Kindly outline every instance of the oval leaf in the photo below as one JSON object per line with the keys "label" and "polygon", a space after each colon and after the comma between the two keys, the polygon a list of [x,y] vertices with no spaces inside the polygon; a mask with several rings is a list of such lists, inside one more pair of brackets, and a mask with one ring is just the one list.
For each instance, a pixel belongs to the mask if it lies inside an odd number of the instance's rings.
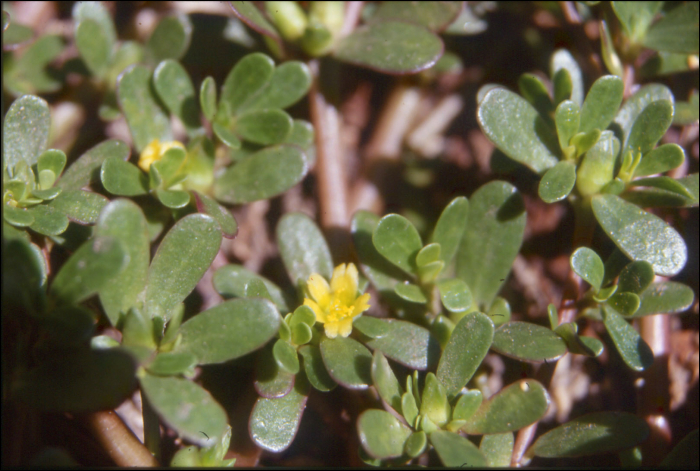
{"label": "oval leaf", "polygon": [[472,443],[466,438],[458,434],[443,430],[439,430],[430,434],[430,442],[434,447],[444,466],[449,467],[485,467],[487,464],[486,459],[482,452]]}
{"label": "oval leaf", "polygon": [[614,195],[598,195],[591,200],[594,213],[602,228],[615,243],[621,251],[634,260],[644,260],[652,264],[655,273],[665,276],[672,276],[678,273],[684,267],[687,260],[687,249],[684,241],[677,231],[667,224],[661,219]]}
{"label": "oval leaf", "polygon": [[595,292],[599,291],[602,284],[604,273],[604,266],[602,261],[596,252],[586,247],[581,247],[573,253],[570,260],[570,264],[575,273],[587,282],[594,288]]}
{"label": "oval leaf", "polygon": [[440,359],[437,370],[437,378],[445,387],[448,395],[456,394],[467,384],[487,354],[494,337],[494,324],[487,315],[477,312],[473,312],[463,317],[455,327]]}
{"label": "oval leaf", "polygon": [[317,273],[329,281],[333,271],[333,265],[330,251],[318,226],[307,216],[301,213],[292,213],[284,216],[280,219],[276,231],[276,236],[281,256],[290,278],[297,287],[301,281],[305,283],[312,273]]}
{"label": "oval leaf", "polygon": [[635,371],[642,371],[651,365],[654,360],[654,356],[653,352],[637,331],[614,309],[608,305],[603,305],[604,320],[604,324],[608,333],[613,341],[618,351],[627,365]]}
{"label": "oval leaf", "polygon": [[182,340],[176,350],[182,352],[189,352],[198,358],[199,364],[220,363],[243,356],[261,347],[271,339],[278,331],[280,322],[280,317],[273,304],[266,300],[255,298],[246,298],[226,301],[195,316],[182,324],[179,331],[182,336]]}
{"label": "oval leaf", "polygon": [[492,348],[496,351],[507,356],[524,361],[536,362],[553,361],[564,355],[567,351],[565,342],[555,333],[549,329],[532,323],[513,321],[501,326],[495,331]]}
{"label": "oval leaf", "polygon": [[62,191],[55,199],[48,203],[50,207],[64,214],[73,221],[82,224],[95,224],[101,211],[107,204],[109,200],[101,195],[93,192],[78,190]]}
{"label": "oval leaf", "polygon": [[289,305],[285,299],[283,293],[279,287],[267,279],[254,273],[239,265],[229,264],[220,268],[214,273],[213,280],[214,286],[218,293],[225,297],[245,297],[245,288],[251,280],[256,279],[263,282],[274,303],[281,312],[286,312],[290,311]]}
{"label": "oval leaf", "polygon": [[146,304],[146,311],[149,317],[161,316],[167,319],[171,314],[172,309],[185,299],[192,291],[210,265],[217,253],[221,243],[221,233],[218,225],[211,217],[201,214],[193,214],[183,218],[166,234],[155,255],[149,269],[145,300]]}
{"label": "oval leaf", "polygon": [[469,208],[469,200],[465,197],[461,196],[454,199],[442,211],[429,242],[440,244],[440,259],[447,265],[451,262],[457,250],[460,241],[466,228]]}
{"label": "oval leaf", "polygon": [[398,457],[403,454],[404,446],[406,441],[411,434],[411,430],[392,415],[387,412],[382,410],[371,409],[363,412],[358,419],[357,425],[360,442],[367,453],[371,456],[377,459],[385,459]]}
{"label": "oval leaf", "polygon": [[385,356],[379,350],[375,350],[373,356],[372,367],[371,371],[373,384],[379,393],[381,398],[396,411],[401,413],[401,397],[403,392],[400,385]]}
{"label": "oval leaf", "polygon": [[421,249],[423,245],[419,234],[413,224],[405,218],[397,214],[389,214],[381,219],[374,231],[372,239],[375,247],[378,252],[388,260],[403,270],[408,273],[415,273],[417,268],[415,259],[417,254]]}
{"label": "oval leaf", "polygon": [[437,362],[440,352],[439,343],[431,336],[429,331],[425,328],[409,322],[391,319],[383,321],[389,326],[388,332],[382,337],[369,340],[365,343],[369,348],[380,351],[389,358],[412,369],[425,370]]}
{"label": "oval leaf", "polygon": [[14,101],[5,115],[3,130],[3,161],[4,167],[13,168],[19,161],[25,161],[30,167],[37,162],[39,156],[46,148],[49,136],[50,116],[48,105],[44,99],[31,95],[25,95]]}
{"label": "oval leaf", "polygon": [[243,139],[256,144],[265,145],[279,144],[285,139],[292,129],[293,121],[291,117],[284,111],[277,109],[264,109],[258,110],[246,111],[238,116],[236,122],[234,132]]}
{"label": "oval leaf", "polygon": [[351,389],[366,389],[372,382],[371,373],[372,355],[367,348],[352,338],[347,338],[339,337],[331,339],[325,337],[321,340],[320,349],[323,360],[327,370],[333,380],[345,387]]}
{"label": "oval leaf", "polygon": [[337,384],[330,376],[323,362],[322,356],[319,347],[314,345],[304,345],[297,350],[303,359],[304,370],[309,381],[314,388],[323,392],[328,392],[335,388]]}
{"label": "oval leaf", "polygon": [[648,315],[661,314],[670,314],[682,312],[689,308],[693,304],[694,298],[693,290],[689,287],[680,283],[669,281],[663,282],[653,283],[640,294],[641,307],[630,317],[640,317]]}
{"label": "oval leaf", "polygon": [[612,121],[619,109],[623,97],[624,85],[621,79],[614,75],[607,75],[596,80],[587,94],[581,109],[581,119],[579,132],[588,132],[594,129],[605,130]]}
{"label": "oval leaf", "polygon": [[575,185],[576,179],[576,167],[573,162],[565,161],[561,161],[551,168],[547,170],[540,182],[538,192],[541,199],[547,203],[553,203],[562,200],[567,197]]}
{"label": "oval leaf", "polygon": [[125,161],[129,158],[130,152],[129,146],[119,140],[113,139],[101,143],[93,147],[80,156],[63,174],[55,185],[65,190],[76,190],[97,182],[100,180],[100,169],[105,159],[112,157]]}
{"label": "oval leaf", "polygon": [[153,80],[154,87],[159,96],[170,112],[179,118],[182,123],[190,133],[201,127],[197,105],[196,94],[194,87],[190,78],[183,66],[174,60],[170,59],[161,62],[154,71]]}

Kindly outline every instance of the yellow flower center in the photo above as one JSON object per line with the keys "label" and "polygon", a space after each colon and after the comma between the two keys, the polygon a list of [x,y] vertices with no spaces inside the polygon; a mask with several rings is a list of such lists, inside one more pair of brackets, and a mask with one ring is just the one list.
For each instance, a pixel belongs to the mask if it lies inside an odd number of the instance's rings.
{"label": "yellow flower center", "polygon": [[178,141],[160,142],[159,139],[155,139],[144,148],[140,155],[138,165],[144,172],[148,172],[152,163],[161,159],[166,152],[168,150],[174,147],[181,147],[184,151],[185,146]]}

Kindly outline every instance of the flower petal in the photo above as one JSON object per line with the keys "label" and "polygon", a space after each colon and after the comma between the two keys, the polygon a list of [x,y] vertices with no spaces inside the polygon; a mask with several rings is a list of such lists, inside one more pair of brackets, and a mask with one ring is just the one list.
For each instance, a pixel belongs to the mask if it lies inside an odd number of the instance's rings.
{"label": "flower petal", "polygon": [[331,339],[336,337],[338,334],[339,327],[339,323],[337,322],[331,322],[333,323],[328,323],[324,324],[325,332],[326,336]]}
{"label": "flower petal", "polygon": [[359,315],[370,307],[369,303],[370,297],[370,293],[366,293],[356,299],[353,306],[354,306],[353,317],[355,317]]}
{"label": "flower petal", "polygon": [[329,304],[331,291],[327,281],[320,275],[314,272],[309,278],[307,282],[307,287],[310,294],[314,301],[316,301],[321,309],[327,309]]}
{"label": "flower petal", "polygon": [[319,306],[316,302],[308,298],[304,298],[304,305],[310,307],[314,313],[316,317],[316,322],[320,322],[325,324],[327,320],[326,314]]}
{"label": "flower petal", "polygon": [[337,323],[338,325],[338,334],[343,337],[348,337],[350,334],[352,330],[352,317],[348,317],[341,320]]}

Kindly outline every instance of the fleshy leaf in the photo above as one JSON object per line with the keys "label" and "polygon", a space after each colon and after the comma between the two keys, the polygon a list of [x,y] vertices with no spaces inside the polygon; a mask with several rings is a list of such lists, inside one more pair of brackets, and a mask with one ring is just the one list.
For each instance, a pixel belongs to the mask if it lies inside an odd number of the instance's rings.
{"label": "fleshy leaf", "polygon": [[122,72],[118,80],[117,93],[119,105],[127,121],[134,144],[139,153],[155,139],[165,142],[173,141],[169,118],[164,109],[160,106],[151,85],[151,72],[144,66],[134,66]]}
{"label": "fleshy leaf", "polygon": [[650,84],[642,87],[623,104],[613,121],[621,128],[622,148],[626,149],[630,132],[638,116],[650,103],[660,100],[668,100],[673,103],[674,99],[673,95],[669,89],[665,86],[660,84]]}
{"label": "fleshy leaf", "polygon": [[213,284],[218,293],[225,297],[244,297],[244,289],[251,279],[257,279],[263,282],[267,290],[270,294],[275,304],[280,312],[286,312],[290,311],[289,305],[283,293],[279,287],[267,279],[256,274],[239,265],[229,264],[216,270],[213,277]]}
{"label": "fleshy leaf", "polygon": [[284,192],[301,181],[308,171],[305,155],[298,147],[284,144],[263,149],[232,166],[220,177],[214,183],[214,195],[217,200],[227,203],[238,204],[270,198]]}
{"label": "fleshy leaf", "polygon": [[484,401],[476,412],[462,429],[469,434],[488,434],[503,433],[520,429],[541,419],[545,414],[550,402],[550,398],[545,388],[538,382],[532,379],[523,379],[506,387],[486,401]]}
{"label": "fleshy leaf", "polygon": [[472,306],[473,302],[471,291],[464,281],[458,278],[454,278],[452,279],[442,280],[437,283],[442,303],[449,312],[465,312]]}
{"label": "fleshy leaf", "polygon": [[538,188],[538,192],[541,199],[547,203],[553,203],[562,200],[567,197],[573,188],[576,182],[576,167],[573,162],[565,161],[561,161],[546,171],[541,180]]}
{"label": "fleshy leaf", "polygon": [[220,103],[226,102],[231,112],[237,114],[246,108],[248,102],[252,102],[257,94],[263,89],[270,80],[274,72],[275,66],[271,58],[264,54],[260,53],[254,53],[246,56],[237,62],[228,75],[223,84]]}
{"label": "fleshy leaf", "polygon": [[623,252],[634,260],[645,260],[653,265],[655,273],[665,276],[671,276],[677,274],[683,267],[687,260],[687,249],[684,241],[677,231],[665,223],[662,219],[627,202],[614,195],[598,195],[591,200],[594,213],[602,228]]}
{"label": "fleshy leaf", "polygon": [[241,112],[237,117],[235,130],[234,132],[244,140],[257,144],[264,145],[272,145],[281,143],[291,131],[293,123],[292,118],[285,112],[279,109],[264,109]]}
{"label": "fleshy leaf", "polygon": [[278,453],[288,448],[296,435],[308,397],[309,391],[308,381],[301,375],[297,379],[293,388],[286,396],[273,399],[259,398],[254,407],[249,420],[249,433],[256,445],[271,452]]}
{"label": "fleshy leaf", "polygon": [[595,144],[586,153],[577,170],[576,186],[582,196],[589,196],[600,192],[606,185],[612,181],[616,158],[619,148],[619,143],[611,131],[603,131]]}
{"label": "fleshy leaf", "polygon": [[164,18],[159,22],[146,44],[146,47],[154,63],[158,63],[166,59],[179,59],[183,57],[189,47],[192,33],[192,26],[188,16],[184,14],[180,14],[173,16],[168,16]]}
{"label": "fleshy leaf", "polygon": [[510,465],[514,444],[514,439],[512,431],[500,434],[493,434],[483,436],[479,446],[479,449],[486,458],[486,466],[491,467],[509,467]]}
{"label": "fleshy leaf", "polygon": [[197,358],[188,353],[178,352],[161,352],[155,357],[154,361],[147,366],[148,372],[154,375],[161,376],[173,376],[186,373],[193,370],[197,363]]}
{"label": "fleshy leaf", "polygon": [[22,381],[17,381],[21,385],[15,392],[17,399],[25,402],[41,410],[63,413],[67,412],[78,413],[92,412],[116,407],[126,399],[136,388],[136,366],[132,357],[122,349],[94,350],[67,351],[59,356],[54,356],[23,376]]}
{"label": "fleshy leaf", "polygon": [[580,106],[582,106],[584,99],[584,87],[582,73],[576,61],[569,51],[562,49],[558,49],[552,56],[550,60],[550,68],[551,76],[554,76],[561,69],[566,69],[569,73],[571,79],[572,85],[571,100]]}
{"label": "fleshy leaf", "polygon": [[81,57],[92,74],[101,77],[105,72],[111,60],[115,44],[114,37],[110,38],[108,32],[104,29],[102,25],[93,19],[88,18],[76,23],[75,36],[75,42]]}
{"label": "fleshy leaf", "polygon": [[333,264],[329,248],[322,233],[313,220],[301,213],[291,213],[281,217],[276,230],[276,237],[282,259],[289,275],[295,286],[306,282],[312,273],[317,273],[329,281],[333,271]]}
{"label": "fleshy leaf", "polygon": [[197,105],[197,99],[195,90],[190,78],[183,66],[174,60],[169,59],[161,62],[156,68],[153,75],[153,84],[155,89],[159,96],[170,112],[178,117],[190,134],[195,130],[201,127],[199,119],[199,111]]}
{"label": "fleshy leaf", "polygon": [[664,172],[676,168],[682,164],[685,159],[685,154],[682,148],[676,144],[669,143],[660,146],[643,156],[635,170],[634,175],[638,177],[646,176]]}
{"label": "fleshy leaf", "polygon": [[149,186],[148,181],[148,176],[142,172],[139,168],[129,162],[123,160],[117,156],[109,156],[103,161],[100,174],[102,183],[106,190],[113,194],[124,196],[136,196],[148,193]]}
{"label": "fleshy leaf", "polygon": [[513,321],[499,327],[494,333],[492,349],[509,357],[524,361],[536,362],[553,361],[564,355],[567,351],[565,342],[550,329],[534,324],[525,322]]}
{"label": "fleshy leaf", "polygon": [[207,76],[201,84],[199,98],[202,111],[206,119],[211,122],[214,118],[217,112],[217,99],[216,84],[214,78]]}
{"label": "fleshy leaf", "polygon": [[271,38],[279,40],[279,34],[275,27],[274,27],[256,7],[253,2],[247,1],[232,1],[231,6],[235,15],[251,28],[261,34]]}
{"label": "fleshy leaf", "polygon": [[637,445],[644,441],[649,435],[649,428],[643,419],[626,412],[597,412],[585,415],[561,425],[539,437],[527,453],[536,456],[551,458],[562,457],[571,457],[595,455],[623,450]]}
{"label": "fleshy leaf", "polygon": [[199,192],[193,192],[199,212],[206,214],[210,216],[217,221],[225,238],[234,238],[238,231],[238,226],[235,219],[228,209],[220,205],[213,199]]}
{"label": "fleshy leaf", "polygon": [[128,257],[126,250],[122,243],[116,239],[109,237],[97,237],[86,242],[70,257],[57,274],[51,286],[50,293],[63,303],[68,304],[76,304],[88,298],[107,283],[125,267]]}
{"label": "fleshy leaf", "polygon": [[334,55],[337,59],[381,72],[400,75],[415,73],[433,66],[442,55],[444,47],[442,41],[439,37],[422,26],[394,21],[386,21],[362,26],[356,29],[338,43]]}
{"label": "fleshy leaf", "polygon": [[190,352],[198,358],[199,364],[220,363],[243,356],[261,347],[271,339],[277,332],[281,321],[278,313],[273,304],[267,300],[255,298],[247,298],[226,301],[195,316],[182,324],[179,331],[183,339],[175,351]]}
{"label": "fleshy leaf", "polygon": [[656,50],[674,52],[688,54],[698,54],[699,46],[698,22],[699,14],[698,4],[693,2],[681,5],[668,12],[663,18],[653,25],[649,29],[643,40],[645,46]]}
{"label": "fleshy leaf", "polygon": [[624,86],[621,79],[614,75],[607,75],[596,80],[587,94],[581,110],[581,121],[579,132],[588,132],[594,129],[605,130],[612,121],[619,109],[623,96],[623,92]]}
{"label": "fleshy leaf", "polygon": [[440,258],[446,265],[451,262],[458,248],[461,239],[466,228],[469,208],[469,202],[466,197],[457,197],[450,202],[442,212],[431,237],[430,243],[440,243]]}
{"label": "fleshy leaf", "polygon": [[486,458],[478,448],[466,438],[458,434],[443,430],[439,430],[430,434],[430,442],[434,447],[444,466],[449,467],[483,467],[487,466]]}
{"label": "fleshy leaf", "polygon": [[273,355],[272,350],[269,345],[260,350],[256,357],[254,386],[257,393],[264,398],[272,399],[286,396],[292,389],[295,383],[295,375],[283,370],[278,364]]}
{"label": "fleshy leaf", "polygon": [[[477,117],[481,128],[488,138],[504,153],[510,158],[527,166],[534,171],[539,174],[552,167],[558,162],[558,147],[554,133],[532,105],[516,94],[502,88],[495,88],[488,92],[479,104],[477,113]],[[517,116],[518,120],[513,120],[512,116]]]}
{"label": "fleshy leaf", "polygon": [[665,133],[672,123],[673,117],[673,102],[669,100],[657,100],[647,105],[636,118],[629,134],[626,148],[644,154],[652,150],[654,146]]}
{"label": "fleshy leaf", "polygon": [[475,303],[484,308],[490,305],[508,274],[521,245],[526,221],[526,215],[522,198],[516,188],[507,182],[495,181],[483,186],[472,195],[470,203],[469,214],[466,230],[458,251],[456,270],[457,276],[466,282],[470,289]]}
{"label": "fleshy leaf", "polygon": [[63,191],[54,199],[49,204],[50,207],[64,214],[73,221],[83,224],[93,224],[96,222],[101,210],[107,205],[108,201],[104,196],[96,193],[80,190],[74,190],[70,191]]}
{"label": "fleshy leaf", "polygon": [[463,317],[453,331],[449,341],[444,350],[437,368],[437,377],[445,387],[448,394],[452,395],[457,393],[467,384],[485,357],[494,339],[494,328],[493,323],[485,314],[474,312]]}
{"label": "fleshy leaf", "polygon": [[370,409],[363,412],[358,419],[357,425],[360,442],[367,453],[371,456],[378,459],[383,459],[394,458],[402,455],[405,443],[412,431],[392,415],[382,410]]}
{"label": "fleshy leaf", "polygon": [[372,367],[371,371],[373,383],[382,399],[396,411],[401,413],[401,397],[403,393],[400,385],[385,356],[379,350],[375,350],[373,357]]}
{"label": "fleshy leaf", "polygon": [[384,2],[375,10],[370,19],[371,22],[380,21],[389,21],[393,20],[422,25],[433,31],[441,31],[454,21],[460,11],[462,5],[458,2],[451,1],[435,2],[417,2],[398,1],[394,2]]}
{"label": "fleshy leaf", "polygon": [[604,266],[602,261],[595,251],[586,247],[581,247],[575,251],[570,260],[570,264],[575,273],[587,282],[594,288],[595,292],[599,291],[602,284],[604,273]]}
{"label": "fleshy leaf", "polygon": [[544,119],[549,119],[549,117],[554,110],[554,105],[548,91],[546,86],[538,76],[526,73],[520,76],[518,80],[518,86],[520,93],[538,112]]}
{"label": "fleshy leaf", "polygon": [[307,65],[298,61],[289,61],[283,63],[276,67],[266,86],[259,91],[252,99],[246,102],[245,107],[246,110],[278,109],[283,109],[292,105],[301,99],[308,91],[311,84],[311,74]]}
{"label": "fleshy leaf", "polygon": [[337,384],[330,376],[323,362],[322,356],[319,347],[315,345],[304,345],[297,350],[303,359],[304,370],[309,381],[314,388],[323,392],[328,392],[335,388]]}
{"label": "fleshy leaf", "polygon": [[69,222],[68,218],[62,213],[45,204],[41,204],[28,208],[27,210],[34,219],[33,223],[30,225],[31,229],[41,234],[47,235],[49,236],[61,234],[67,229]]}
{"label": "fleshy leaf", "polygon": [[618,351],[627,365],[635,371],[642,371],[651,365],[654,360],[654,354],[648,345],[642,338],[638,332],[614,309],[608,305],[603,305],[604,320],[604,324],[608,333],[613,341]]}
{"label": "fleshy leaf", "polygon": [[327,370],[333,380],[345,387],[351,389],[366,389],[372,382],[371,371],[372,355],[366,347],[352,338],[338,337],[331,339],[324,337],[321,341],[320,346],[321,354]]}
{"label": "fleshy leaf", "polygon": [[23,161],[31,166],[37,163],[38,157],[46,148],[49,136],[50,116],[48,105],[44,99],[31,95],[26,95],[13,102],[4,118],[3,133],[3,165],[7,168],[13,168],[18,162]]}
{"label": "fleshy leaf", "polygon": [[[210,393],[195,383],[186,379],[172,376],[163,377],[155,376],[147,373],[140,378],[142,390],[153,408],[162,420],[180,434],[184,439],[204,447],[209,440],[218,441],[225,432],[227,421],[227,416],[225,411],[210,394]],[[206,436],[200,432],[206,430]]]}
{"label": "fleshy leaf", "polygon": [[130,153],[130,149],[124,142],[114,139],[100,143],[88,150],[69,166],[57,182],[56,186],[65,190],[76,190],[100,180],[100,169],[104,160],[109,157],[114,157],[124,161],[128,159]]}
{"label": "fleshy leaf", "polygon": [[394,319],[384,321],[389,327],[388,332],[382,337],[369,340],[365,343],[369,348],[380,351],[387,357],[403,365],[416,370],[426,370],[437,362],[439,355],[439,346],[436,340],[431,336],[429,331],[425,328],[409,322]]}
{"label": "fleshy leaf", "polygon": [[300,366],[298,356],[295,348],[287,342],[281,339],[280,339],[275,342],[273,349],[273,355],[279,367],[283,370],[291,374],[298,374]]}
{"label": "fleshy leaf", "polygon": [[565,149],[569,146],[569,142],[572,137],[579,132],[580,116],[579,106],[574,102],[570,100],[565,100],[557,106],[554,117],[560,148]]}
{"label": "fleshy leaf", "polygon": [[395,214],[389,214],[381,219],[375,228],[372,239],[376,250],[388,260],[403,270],[408,273],[415,273],[417,267],[414,259],[423,246],[420,236],[412,223],[402,216]]}
{"label": "fleshy leaf", "polygon": [[618,291],[623,292],[629,292],[639,294],[645,290],[652,282],[654,278],[654,274],[652,266],[648,262],[642,261],[634,261],[627,265],[622,271],[619,276],[618,285]]}
{"label": "fleshy leaf", "polygon": [[640,308],[630,317],[640,317],[648,315],[661,314],[670,314],[682,312],[689,308],[692,304],[694,300],[694,294],[691,288],[683,284],[671,281],[666,281],[651,284],[639,295],[641,303]]}
{"label": "fleshy leaf", "polygon": [[424,304],[428,302],[427,298],[419,286],[411,283],[405,283],[401,284],[397,284],[394,288],[395,293],[404,300],[415,303],[419,303]]}
{"label": "fleshy leaf", "polygon": [[218,224],[211,217],[201,214],[193,214],[183,218],[166,234],[155,255],[149,269],[145,298],[146,310],[149,317],[160,317],[169,318],[172,309],[189,295],[210,265],[219,250],[221,242],[221,234]]}

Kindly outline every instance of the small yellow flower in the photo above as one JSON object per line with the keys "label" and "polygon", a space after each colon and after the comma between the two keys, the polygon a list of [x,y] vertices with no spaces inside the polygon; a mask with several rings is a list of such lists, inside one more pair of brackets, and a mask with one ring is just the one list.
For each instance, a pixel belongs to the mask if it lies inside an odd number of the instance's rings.
{"label": "small yellow flower", "polygon": [[156,161],[160,160],[162,158],[166,151],[174,147],[179,147],[185,150],[185,146],[181,143],[177,141],[173,141],[160,143],[159,139],[155,139],[141,152],[138,164],[139,167],[146,172],[148,172],[151,164]]}
{"label": "small yellow flower", "polygon": [[304,305],[309,306],[314,312],[316,316],[316,321],[323,323],[326,335],[330,338],[335,338],[338,334],[344,337],[348,337],[352,330],[352,323],[354,318],[360,315],[370,307],[368,303],[370,298],[370,294],[364,294],[358,297],[358,271],[353,263],[339,265],[335,268],[332,276],[330,285],[321,275],[314,273],[309,277],[307,284],[309,296],[304,299]]}

